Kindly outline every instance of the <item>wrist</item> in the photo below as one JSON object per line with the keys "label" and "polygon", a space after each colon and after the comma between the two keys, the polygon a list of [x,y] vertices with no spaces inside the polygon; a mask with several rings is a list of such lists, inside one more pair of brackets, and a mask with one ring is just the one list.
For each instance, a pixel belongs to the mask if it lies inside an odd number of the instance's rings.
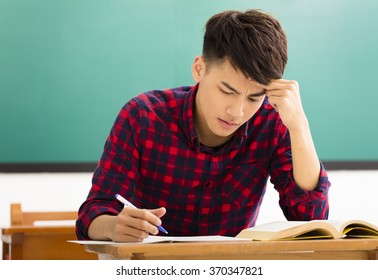
{"label": "wrist", "polygon": [[289,130],[291,137],[295,136],[300,137],[306,136],[306,137],[310,135],[310,128],[309,123],[306,117],[300,119],[293,123],[294,124],[286,128]]}
{"label": "wrist", "polygon": [[88,228],[88,235],[90,239],[95,240],[113,240],[113,230],[116,217],[116,216],[104,214],[104,215],[97,216],[91,223]]}

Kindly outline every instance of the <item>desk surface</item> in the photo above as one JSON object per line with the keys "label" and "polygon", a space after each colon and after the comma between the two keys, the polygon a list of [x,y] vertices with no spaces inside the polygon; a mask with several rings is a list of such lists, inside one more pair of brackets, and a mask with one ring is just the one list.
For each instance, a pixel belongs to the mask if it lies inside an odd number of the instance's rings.
{"label": "desk surface", "polygon": [[75,228],[74,226],[63,225],[53,226],[49,226],[45,225],[47,226],[14,226],[7,228],[2,228],[2,235],[10,235],[20,233],[36,234],[37,233],[72,233],[72,230],[76,229]]}
{"label": "desk surface", "polygon": [[326,240],[307,240],[285,241],[249,241],[215,242],[167,243],[145,244],[95,245],[86,245],[87,251],[98,254],[99,259],[214,259],[258,259],[262,260],[295,259],[350,259],[354,260],[359,259],[378,259],[378,239],[328,239]]}

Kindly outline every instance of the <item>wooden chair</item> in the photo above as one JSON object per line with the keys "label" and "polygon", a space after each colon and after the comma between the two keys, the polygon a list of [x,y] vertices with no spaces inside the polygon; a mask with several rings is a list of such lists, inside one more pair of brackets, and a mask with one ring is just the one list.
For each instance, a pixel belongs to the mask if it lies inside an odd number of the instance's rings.
{"label": "wooden chair", "polygon": [[77,220],[77,211],[55,212],[26,212],[22,211],[21,204],[15,203],[10,205],[10,213],[11,227],[2,229],[3,252],[2,259],[25,259],[29,260],[38,259],[66,260],[83,259],[98,259],[97,255],[92,253],[86,252],[84,247],[74,243],[66,242],[69,240],[76,240],[75,228],[74,224],[70,225],[34,225],[38,221],[52,221]]}
{"label": "wooden chair", "polygon": [[35,221],[49,221],[72,220],[76,220],[78,216],[77,211],[57,212],[22,212],[21,204],[17,203],[12,203],[10,207],[10,214],[11,226],[33,226]]}

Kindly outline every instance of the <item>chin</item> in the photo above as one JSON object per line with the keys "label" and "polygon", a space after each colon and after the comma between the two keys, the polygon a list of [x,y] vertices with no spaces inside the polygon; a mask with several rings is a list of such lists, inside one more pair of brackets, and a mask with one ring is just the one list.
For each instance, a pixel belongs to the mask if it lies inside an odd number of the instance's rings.
{"label": "chin", "polygon": [[228,138],[227,140],[232,137],[232,136],[235,132],[237,130],[230,131],[218,130],[218,131],[214,133],[217,137],[222,138]]}

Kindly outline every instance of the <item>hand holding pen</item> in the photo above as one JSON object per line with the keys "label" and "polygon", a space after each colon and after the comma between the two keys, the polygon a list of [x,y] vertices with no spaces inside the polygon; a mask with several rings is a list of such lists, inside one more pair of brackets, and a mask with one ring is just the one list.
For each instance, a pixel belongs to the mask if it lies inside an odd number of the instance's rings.
{"label": "hand holding pen", "polygon": [[[143,229],[143,225],[144,226],[148,227],[148,224],[144,223],[144,218],[148,218],[147,215],[148,217],[147,212],[146,217],[135,217],[139,223],[139,226],[138,224],[134,224],[134,227],[137,229],[143,230],[147,232],[148,232],[147,228],[145,229]],[[131,203],[125,199],[125,198],[118,194],[115,195],[116,199],[117,199],[125,205],[125,207],[129,207],[135,209],[137,208]],[[162,226],[147,220],[149,223],[154,225],[162,232],[166,234],[168,234],[168,233]],[[163,213],[156,216],[159,218],[165,214],[165,208]],[[148,210],[152,212],[158,211],[161,212],[160,210],[161,208],[153,210]],[[151,232],[149,233],[155,234],[158,232]]]}

